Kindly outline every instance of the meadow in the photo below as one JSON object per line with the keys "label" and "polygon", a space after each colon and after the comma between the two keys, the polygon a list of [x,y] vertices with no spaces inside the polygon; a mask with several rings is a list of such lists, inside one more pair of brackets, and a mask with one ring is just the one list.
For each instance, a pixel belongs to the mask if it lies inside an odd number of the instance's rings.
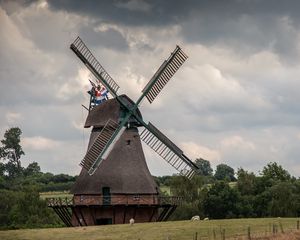
{"label": "meadow", "polygon": [[[137,223],[133,225],[126,224],[120,225],[93,226],[87,227],[65,228],[32,229],[0,231],[0,239],[5,240],[33,239],[44,240],[68,239],[77,240],[88,240],[92,239],[105,240],[113,239],[136,240],[191,240],[210,239],[214,240],[221,239],[255,239],[260,236],[260,239],[270,239],[261,237],[269,236],[278,236],[289,233],[297,230],[297,222],[299,228],[299,220],[296,218],[260,218],[258,219],[238,219],[198,221],[175,221],[151,223]],[[284,237],[282,239],[288,239]]]}

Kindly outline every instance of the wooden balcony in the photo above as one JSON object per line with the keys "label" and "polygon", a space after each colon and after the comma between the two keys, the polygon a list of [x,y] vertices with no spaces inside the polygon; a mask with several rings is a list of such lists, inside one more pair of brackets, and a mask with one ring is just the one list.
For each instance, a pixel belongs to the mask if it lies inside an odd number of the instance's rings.
{"label": "wooden balcony", "polygon": [[76,195],[72,197],[62,198],[46,198],[47,203],[49,207],[60,206],[85,206],[94,205],[92,206],[101,205],[109,206],[118,205],[152,205],[152,206],[156,205],[160,206],[169,205],[177,205],[175,206],[181,205],[182,197],[172,196],[168,197],[164,197],[155,195],[148,196],[142,195],[115,195],[111,196],[91,195]]}

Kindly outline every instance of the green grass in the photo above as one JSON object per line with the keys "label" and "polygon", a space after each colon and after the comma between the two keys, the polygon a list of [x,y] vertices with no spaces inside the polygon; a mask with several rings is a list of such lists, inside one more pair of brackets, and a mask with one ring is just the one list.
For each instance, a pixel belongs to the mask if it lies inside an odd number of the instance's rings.
{"label": "green grass", "polygon": [[[61,198],[70,197],[70,198],[74,196],[68,191],[51,191],[49,192],[40,192],[40,197],[41,199],[52,198],[56,198],[60,197]],[[160,188],[161,192],[165,192],[167,195],[171,195],[170,192],[170,188],[169,186],[161,185]]]}
{"label": "green grass", "polygon": [[41,199],[52,198],[56,198],[60,197],[61,198],[71,197],[74,196],[67,191],[62,191],[64,192],[58,191],[56,192],[40,192],[40,197]]}
{"label": "green grass", "polygon": [[145,240],[172,240],[193,240],[197,231],[198,239],[214,239],[214,232],[217,240],[221,238],[220,232],[224,229],[226,238],[235,238],[238,236],[246,236],[248,227],[250,227],[252,236],[257,235],[263,236],[264,234],[270,235],[273,227],[273,225],[277,226],[278,232],[281,232],[280,223],[284,231],[296,229],[297,219],[295,218],[265,218],[263,219],[239,219],[225,220],[193,221],[180,221],[153,223],[147,223],[135,224],[131,226],[128,224],[119,225],[97,226],[86,227],[66,228],[44,229],[34,229],[18,230],[0,231],[0,239],[5,240],[33,239],[44,240],[68,239],[77,240],[106,240],[110,239]]}
{"label": "green grass", "polygon": [[170,196],[171,195],[170,191],[170,187],[168,186],[162,185],[159,187],[161,192],[164,193],[165,193]]}

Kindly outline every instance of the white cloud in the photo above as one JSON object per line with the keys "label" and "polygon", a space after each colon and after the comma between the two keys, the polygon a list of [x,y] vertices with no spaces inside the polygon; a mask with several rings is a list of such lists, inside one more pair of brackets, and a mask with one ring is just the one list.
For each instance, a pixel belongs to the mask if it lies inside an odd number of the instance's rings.
{"label": "white cloud", "polygon": [[47,138],[39,136],[34,136],[36,137],[25,137],[21,139],[21,144],[24,148],[26,150],[34,150],[36,151],[51,150],[49,149],[53,150],[60,145],[60,142]]}
{"label": "white cloud", "polygon": [[238,150],[244,149],[253,150],[253,151],[256,149],[255,144],[250,141],[245,140],[240,136],[231,136],[226,138],[221,141],[221,148],[225,149]]}
{"label": "white cloud", "polygon": [[73,98],[79,93],[85,92],[83,91],[85,90],[89,90],[90,86],[88,80],[89,79],[91,79],[90,72],[88,69],[84,68],[80,68],[76,77],[71,79],[65,79],[65,83],[62,84],[59,88],[56,94],[57,97],[64,100],[68,100]]}
{"label": "white cloud", "polygon": [[219,163],[221,158],[220,153],[216,150],[208,148],[209,147],[202,146],[193,142],[184,142],[180,144],[182,145],[182,147],[187,155],[193,160],[200,158],[206,159],[214,163],[214,164]]}
{"label": "white cloud", "polygon": [[5,115],[7,123],[10,124],[14,124],[18,122],[18,121],[22,119],[22,117],[21,113],[13,112],[7,112]]}

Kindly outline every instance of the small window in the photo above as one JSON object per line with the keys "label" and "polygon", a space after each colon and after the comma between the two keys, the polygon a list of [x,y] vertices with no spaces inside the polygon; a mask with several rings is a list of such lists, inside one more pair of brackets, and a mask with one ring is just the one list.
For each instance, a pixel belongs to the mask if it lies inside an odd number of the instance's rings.
{"label": "small window", "polygon": [[139,201],[140,200],[140,196],[138,195],[134,195],[133,198],[134,201]]}

